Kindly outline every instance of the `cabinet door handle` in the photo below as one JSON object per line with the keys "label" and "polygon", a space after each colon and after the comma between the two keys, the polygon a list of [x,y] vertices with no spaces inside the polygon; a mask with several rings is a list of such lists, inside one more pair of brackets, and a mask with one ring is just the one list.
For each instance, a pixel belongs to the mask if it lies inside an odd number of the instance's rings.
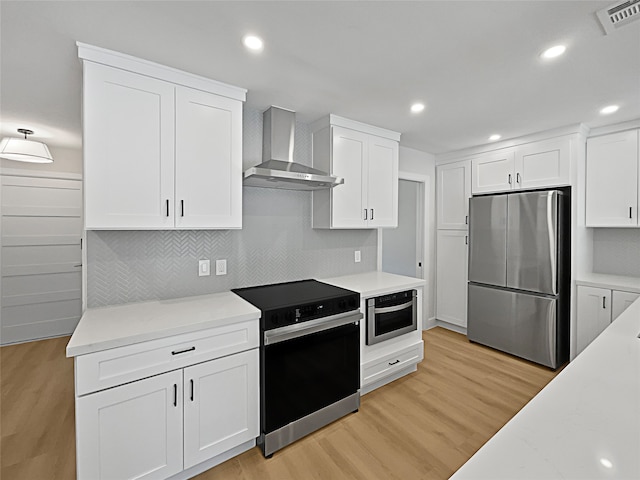
{"label": "cabinet door handle", "polygon": [[393,362],[388,362],[389,366],[391,366],[399,363],[401,361],[398,359]]}
{"label": "cabinet door handle", "polygon": [[512,175],[510,174],[508,174],[508,182],[510,186],[512,183]]}
{"label": "cabinet door handle", "polygon": [[632,208],[630,205],[629,210],[629,217],[630,219],[634,218],[632,216]]}
{"label": "cabinet door handle", "polygon": [[606,307],[606,297],[603,296],[602,301],[602,306],[604,310]]}
{"label": "cabinet door handle", "polygon": [[368,220],[368,218],[367,213],[368,213],[367,209],[364,209],[364,220]]}
{"label": "cabinet door handle", "polygon": [[169,217],[170,214],[169,209],[169,199],[166,199],[166,217]]}
{"label": "cabinet door handle", "polygon": [[177,384],[174,384],[174,403],[173,401],[174,407],[177,407]]}
{"label": "cabinet door handle", "polygon": [[374,218],[374,209],[371,209],[371,220],[375,219]]}
{"label": "cabinet door handle", "polygon": [[465,224],[468,225],[468,221],[469,217],[467,214],[465,217]]}
{"label": "cabinet door handle", "polygon": [[192,378],[190,381],[190,399],[193,403],[194,399],[194,382]]}
{"label": "cabinet door handle", "polygon": [[191,347],[186,349],[180,350],[171,351],[172,355],[177,355],[185,353],[192,351],[195,351],[196,347],[194,346]]}
{"label": "cabinet door handle", "polygon": [[184,217],[184,200],[181,200],[181,217]]}
{"label": "cabinet door handle", "polygon": [[465,235],[465,245],[468,245],[468,235]]}
{"label": "cabinet door handle", "polygon": [[516,175],[516,179],[517,183],[521,183],[519,171]]}

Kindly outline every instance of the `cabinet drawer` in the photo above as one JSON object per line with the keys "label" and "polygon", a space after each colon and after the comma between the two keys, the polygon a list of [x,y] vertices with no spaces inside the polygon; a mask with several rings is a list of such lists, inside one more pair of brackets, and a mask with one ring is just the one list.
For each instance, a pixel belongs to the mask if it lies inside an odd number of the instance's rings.
{"label": "cabinet drawer", "polygon": [[424,354],[422,342],[406,348],[397,352],[363,364],[363,377],[362,386],[367,385],[383,378],[411,365],[419,363],[423,358]]}
{"label": "cabinet drawer", "polygon": [[76,395],[79,396],[161,373],[258,347],[259,343],[259,319],[159,339],[79,356],[75,360]]}

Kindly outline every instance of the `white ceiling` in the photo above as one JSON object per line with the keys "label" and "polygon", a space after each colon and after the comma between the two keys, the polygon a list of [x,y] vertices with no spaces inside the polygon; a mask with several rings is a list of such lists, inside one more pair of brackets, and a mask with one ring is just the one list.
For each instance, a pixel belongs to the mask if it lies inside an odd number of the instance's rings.
{"label": "white ceiling", "polygon": [[[581,122],[592,127],[640,118],[640,20],[606,37],[594,13],[612,1],[378,1],[259,2],[121,1],[4,1],[0,2],[1,40],[1,90],[2,134],[14,134],[17,127],[31,128],[50,145],[77,147],[81,141],[81,68],[74,41],[79,41],[137,56],[248,89],[247,105],[262,110],[273,104],[295,110],[299,121],[310,122],[331,113],[401,132],[403,145],[430,153],[441,153],[486,143],[488,135],[499,132],[505,139]],[[240,38],[249,31],[264,37],[265,49],[259,56],[245,51]],[[567,53],[554,61],[543,62],[538,55],[544,48],[559,43],[567,44]],[[597,110],[614,102],[622,108],[615,114],[603,118]],[[419,99],[428,107],[419,115],[409,113],[410,104]]]}

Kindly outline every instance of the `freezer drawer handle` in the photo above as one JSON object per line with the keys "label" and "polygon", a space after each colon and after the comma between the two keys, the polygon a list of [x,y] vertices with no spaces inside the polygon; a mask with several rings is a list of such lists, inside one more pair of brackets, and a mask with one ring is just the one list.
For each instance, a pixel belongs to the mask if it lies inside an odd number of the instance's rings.
{"label": "freezer drawer handle", "polygon": [[604,310],[606,307],[606,297],[603,296],[603,299],[602,306]]}
{"label": "freezer drawer handle", "polygon": [[389,366],[392,366],[397,364],[401,361],[398,359],[397,359],[393,362],[388,362]]}
{"label": "freezer drawer handle", "polygon": [[171,352],[173,356],[174,355],[177,355],[185,353],[192,351],[195,351],[196,347],[194,346],[191,347],[186,349],[180,350],[175,350]]}

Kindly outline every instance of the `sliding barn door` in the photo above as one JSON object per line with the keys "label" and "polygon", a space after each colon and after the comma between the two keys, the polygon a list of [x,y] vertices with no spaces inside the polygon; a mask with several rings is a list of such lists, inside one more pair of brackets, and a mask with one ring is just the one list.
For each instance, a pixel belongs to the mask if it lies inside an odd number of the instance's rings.
{"label": "sliding barn door", "polygon": [[0,261],[1,267],[1,298],[0,343],[7,344],[63,335],[72,333],[81,315],[81,273],[82,183],[79,175],[71,175],[67,178],[49,178],[2,174],[0,187],[1,205],[0,233],[1,243]]}

